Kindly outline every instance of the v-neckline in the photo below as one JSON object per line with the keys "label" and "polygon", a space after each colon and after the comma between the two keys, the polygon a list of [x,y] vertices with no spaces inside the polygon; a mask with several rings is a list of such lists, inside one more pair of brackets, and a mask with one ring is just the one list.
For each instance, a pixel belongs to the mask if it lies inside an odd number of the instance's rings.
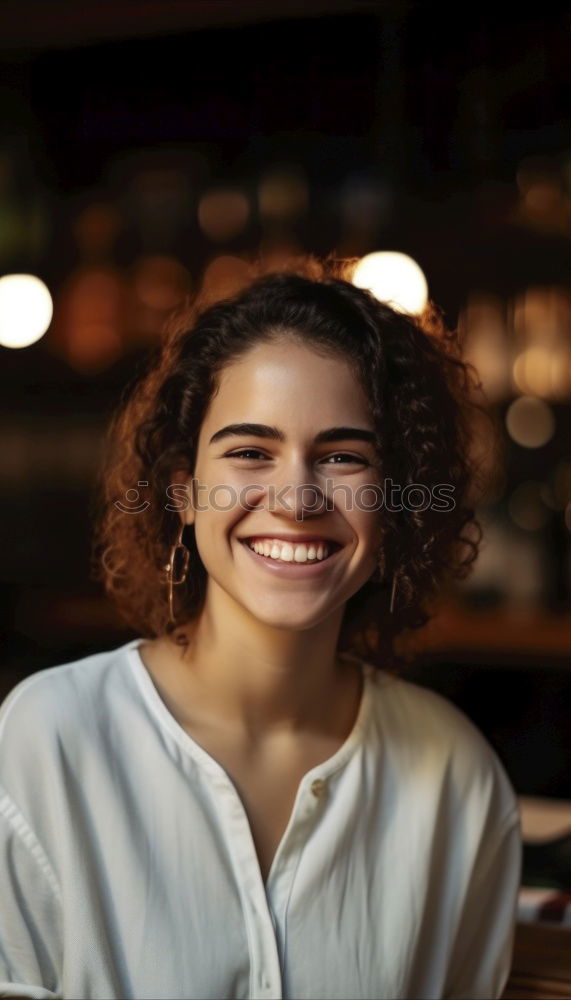
{"label": "v-neckline", "polygon": [[297,803],[307,787],[316,780],[326,780],[334,773],[342,768],[358,747],[370,715],[375,668],[369,664],[348,654],[337,654],[351,659],[361,667],[363,681],[359,705],[351,730],[336,751],[326,759],[310,768],[300,779],[288,819],[272,858],[270,866],[265,877],[262,873],[249,817],[242,797],[235,783],[224,766],[196,740],[189,733],[179,722],[165,703],[138,648],[146,639],[139,636],[125,645],[131,669],[148,706],[157,720],[170,734],[181,748],[203,768],[216,783],[228,782],[234,791],[243,811],[260,871],[260,877],[265,891],[269,885],[276,863],[297,811]]}
{"label": "v-neckline", "polygon": [[[217,760],[196,741],[178,721],[172,713],[161,696],[151,675],[141,656],[139,646],[147,640],[143,637],[138,637],[127,643],[124,648],[127,653],[132,670],[144,695],[154,714],[175,738],[180,745],[195,758],[203,762],[210,769],[213,764],[217,773],[224,770]],[[368,717],[372,691],[371,690],[375,668],[362,660],[350,657],[361,666],[363,681],[360,702],[351,730],[337,750],[328,759],[308,770],[303,780],[318,769],[329,776],[342,766],[355,749]]]}

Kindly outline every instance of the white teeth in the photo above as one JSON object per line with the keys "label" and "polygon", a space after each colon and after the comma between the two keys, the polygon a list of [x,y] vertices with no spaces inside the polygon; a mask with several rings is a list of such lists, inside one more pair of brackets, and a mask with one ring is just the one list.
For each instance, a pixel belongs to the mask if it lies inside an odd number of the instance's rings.
{"label": "white teeth", "polygon": [[265,539],[263,540],[255,540],[247,543],[256,553],[279,561],[303,563],[309,561],[315,561],[322,560],[328,556],[328,548],[324,543],[312,544],[282,542],[278,540]]}

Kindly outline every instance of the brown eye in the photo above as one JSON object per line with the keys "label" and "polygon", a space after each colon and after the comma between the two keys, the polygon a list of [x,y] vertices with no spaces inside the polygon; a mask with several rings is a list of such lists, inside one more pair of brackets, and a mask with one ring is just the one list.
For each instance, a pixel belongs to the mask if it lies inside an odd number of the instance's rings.
{"label": "brown eye", "polygon": [[346,463],[361,464],[367,466],[371,464],[368,460],[361,456],[353,455],[349,453],[336,453],[323,460],[327,463],[331,463],[331,459],[343,459],[343,462],[336,461],[330,464],[348,464]]}
{"label": "brown eye", "polygon": [[252,459],[252,455],[262,459],[268,458],[265,454],[256,449],[248,448],[250,449],[245,449],[225,455],[225,457],[234,458],[239,458]]}

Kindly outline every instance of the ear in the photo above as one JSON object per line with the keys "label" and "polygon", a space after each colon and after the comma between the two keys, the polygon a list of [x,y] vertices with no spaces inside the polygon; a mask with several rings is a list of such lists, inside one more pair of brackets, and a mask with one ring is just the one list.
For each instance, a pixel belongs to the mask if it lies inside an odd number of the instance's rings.
{"label": "ear", "polygon": [[194,524],[195,512],[193,489],[193,476],[189,474],[187,469],[181,469],[173,472],[170,477],[170,485],[174,500],[177,506],[179,516],[183,525]]}

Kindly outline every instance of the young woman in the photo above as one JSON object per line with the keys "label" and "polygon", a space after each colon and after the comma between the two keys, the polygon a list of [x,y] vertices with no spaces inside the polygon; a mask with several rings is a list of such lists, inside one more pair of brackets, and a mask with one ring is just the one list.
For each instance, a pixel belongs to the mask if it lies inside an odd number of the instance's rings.
{"label": "young woman", "polygon": [[498,998],[509,972],[520,864],[519,820],[513,791],[493,751],[467,718],[444,699],[397,676],[399,635],[428,621],[427,604],[443,580],[466,573],[479,548],[473,537],[475,474],[469,455],[469,373],[450,336],[439,335],[352,285],[343,264],[311,262],[257,278],[233,297],[202,307],[168,337],[113,419],[102,479],[103,500],[94,549],[108,591],[138,636],[121,647],[42,671],[15,687],[0,712],[0,995],[50,998]]}

